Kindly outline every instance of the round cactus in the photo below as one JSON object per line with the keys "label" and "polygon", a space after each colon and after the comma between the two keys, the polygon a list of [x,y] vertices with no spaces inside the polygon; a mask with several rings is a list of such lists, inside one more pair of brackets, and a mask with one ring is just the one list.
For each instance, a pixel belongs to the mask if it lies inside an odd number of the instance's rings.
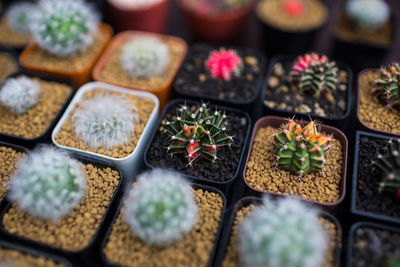
{"label": "round cactus", "polygon": [[362,31],[373,31],[378,29],[382,27],[385,22],[389,19],[390,13],[390,9],[388,5],[385,1],[381,0],[349,0],[346,5],[346,13],[349,18],[354,24],[357,30]]}
{"label": "round cactus", "polygon": [[56,56],[63,57],[68,57],[87,50],[87,47],[93,43],[94,36],[97,31],[98,16],[95,11],[82,0],[40,0],[38,7],[33,14],[31,26],[31,31],[35,40],[41,48]]}
{"label": "round cactus", "polygon": [[126,42],[122,48],[122,52],[120,56],[121,66],[131,77],[141,77],[148,78],[156,76],[162,76],[170,61],[169,51],[168,46],[156,38],[152,37],[135,37]]}
{"label": "round cactus", "polygon": [[226,81],[230,81],[232,74],[239,77],[242,66],[242,62],[241,58],[237,55],[236,51],[232,49],[226,50],[222,47],[219,51],[215,50],[211,52],[208,58],[205,63],[206,68],[214,79],[222,79]]}
{"label": "round cactus", "polygon": [[85,193],[87,183],[85,175],[79,162],[71,158],[65,153],[57,150],[51,147],[43,147],[31,152],[27,157],[20,160],[17,165],[17,171],[11,182],[8,198],[12,201],[17,203],[21,210],[28,213],[32,216],[51,221],[56,222],[66,215],[79,204]]}
{"label": "round cactus", "polygon": [[84,101],[76,111],[72,118],[73,127],[78,139],[83,140],[85,144],[91,148],[97,149],[101,144],[107,150],[115,146],[128,143],[128,142],[134,131],[135,125],[140,121],[135,107],[127,100],[121,96],[109,94],[111,95],[101,95]]}
{"label": "round cactus", "polygon": [[387,67],[382,67],[380,70],[380,77],[375,81],[375,85],[371,92],[372,92],[373,96],[388,107],[391,108],[400,108],[400,66],[397,62]]}
{"label": "round cactus", "polygon": [[317,211],[306,206],[301,201],[290,198],[285,198],[274,202],[266,197],[263,200],[263,206],[255,209],[252,214],[245,218],[241,224],[239,230],[239,250],[244,266],[259,267],[265,266],[274,267],[278,267],[282,266],[289,267],[305,266],[310,267],[322,266],[327,242],[324,230],[318,220],[318,216]]}
{"label": "round cactus", "polygon": [[4,83],[0,91],[0,101],[2,105],[17,115],[20,115],[24,113],[29,109],[34,106],[38,103],[41,90],[40,84],[25,76],[21,76],[16,78],[8,78]]}
{"label": "round cactus", "polygon": [[29,30],[31,20],[31,16],[32,12],[36,7],[37,6],[32,3],[26,2],[19,2],[12,4],[8,9],[6,15],[8,24],[11,29],[22,34],[26,34],[30,32],[30,28]]}
{"label": "round cactus", "polygon": [[177,241],[192,230],[197,220],[197,214],[198,208],[195,202],[193,192],[189,183],[185,180],[181,174],[160,169],[157,169],[144,173],[139,177],[137,182],[129,193],[124,212],[124,219],[130,227],[133,233],[149,245],[165,246]]}

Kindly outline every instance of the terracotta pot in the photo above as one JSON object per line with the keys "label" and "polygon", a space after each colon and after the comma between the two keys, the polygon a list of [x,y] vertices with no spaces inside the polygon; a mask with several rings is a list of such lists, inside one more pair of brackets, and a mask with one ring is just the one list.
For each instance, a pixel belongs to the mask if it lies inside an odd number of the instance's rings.
{"label": "terracotta pot", "polygon": [[80,70],[76,71],[71,71],[56,69],[49,69],[45,67],[45,63],[42,65],[35,65],[28,63],[27,59],[32,52],[41,48],[35,43],[31,42],[21,54],[19,59],[21,64],[23,68],[30,72],[35,73],[42,74],[46,74],[66,79],[72,80],[78,87],[82,85],[91,80],[91,72],[93,68],[100,56],[107,46],[113,34],[112,28],[108,24],[100,23],[99,26],[99,30],[104,33],[107,37],[95,56],[85,67]]}

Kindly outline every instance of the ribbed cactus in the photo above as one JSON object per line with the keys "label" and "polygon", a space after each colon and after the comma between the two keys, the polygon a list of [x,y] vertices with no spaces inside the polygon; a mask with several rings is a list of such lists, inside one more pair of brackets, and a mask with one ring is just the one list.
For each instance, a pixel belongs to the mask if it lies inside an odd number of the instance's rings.
{"label": "ribbed cactus", "polygon": [[51,147],[42,147],[30,153],[19,161],[17,165],[17,171],[15,175],[12,179],[8,197],[11,201],[16,202],[21,210],[28,213],[32,216],[51,221],[56,222],[66,215],[79,204],[85,193],[87,183],[85,175],[79,162],[71,158],[64,152],[59,151]]}
{"label": "ribbed cactus", "polygon": [[318,220],[318,216],[317,211],[306,206],[299,200],[288,198],[272,201],[268,198],[264,197],[263,202],[263,206],[255,209],[249,216],[244,219],[240,226],[239,233],[239,250],[244,266],[259,267],[269,266],[270,267],[298,267],[302,266],[313,267],[317,267],[322,266],[328,241],[323,229]]}
{"label": "ribbed cactus", "polygon": [[30,31],[31,16],[32,12],[36,7],[37,6],[32,3],[28,2],[19,2],[12,4],[8,9],[6,14],[7,22],[10,28],[16,32],[23,34],[28,34]]}
{"label": "ribbed cactus", "polygon": [[330,60],[324,55],[320,56],[315,53],[310,53],[298,57],[295,61],[293,65],[292,70],[290,73],[292,81],[298,88],[301,94],[308,93],[318,97],[325,92],[330,92],[336,90],[338,77],[338,69],[335,62]]}
{"label": "ribbed cactus", "polygon": [[400,106],[400,67],[398,63],[393,64],[386,67],[382,67],[380,70],[380,77],[375,81],[375,85],[371,92],[372,92],[373,96],[377,98],[380,102],[384,104],[390,108],[394,107],[399,108]]}
{"label": "ribbed cactus", "polygon": [[232,76],[239,76],[243,65],[242,60],[236,52],[235,50],[231,49],[226,50],[224,47],[219,50],[213,50],[210,54],[205,63],[205,67],[214,79],[221,79],[225,81],[230,81]]}
{"label": "ribbed cactus", "polygon": [[41,48],[56,56],[63,57],[68,57],[87,50],[88,46],[93,44],[94,36],[97,31],[98,16],[93,8],[92,8],[82,0],[40,0],[38,7],[33,14],[31,29],[34,38]]}
{"label": "ribbed cactus", "polygon": [[16,78],[8,78],[4,83],[0,91],[0,103],[12,112],[17,115],[21,115],[34,106],[38,103],[41,90],[41,88],[39,84],[26,76],[20,76]]}
{"label": "ribbed cactus", "polygon": [[197,160],[202,157],[213,162],[217,159],[217,151],[221,149],[223,146],[231,146],[233,138],[226,133],[227,125],[225,113],[217,110],[211,113],[206,104],[203,104],[192,113],[188,106],[184,105],[179,109],[179,113],[175,121],[170,122],[165,119],[164,127],[164,131],[171,136],[171,142],[167,149],[171,155],[180,154],[185,154],[188,160],[188,164],[191,166]]}
{"label": "ribbed cactus", "polygon": [[289,171],[294,174],[301,176],[310,172],[315,171],[322,170],[326,162],[325,157],[326,153],[331,147],[330,143],[333,139],[330,137],[321,135],[318,130],[318,126],[313,120],[304,127],[297,123],[291,119],[288,123],[283,126],[279,133],[274,134],[274,145],[276,149],[276,157],[278,166],[283,169]]}
{"label": "ribbed cactus", "polygon": [[76,111],[72,118],[73,128],[79,140],[83,140],[85,144],[91,148],[97,149],[101,144],[107,150],[115,146],[128,143],[128,142],[134,131],[134,129],[139,120],[137,111],[133,104],[122,96],[110,94],[103,94],[84,101]]}
{"label": "ribbed cactus", "polygon": [[169,50],[166,44],[154,37],[146,37],[142,36],[140,37],[135,37],[125,43],[123,47],[120,55],[121,67],[132,77],[142,77],[146,78],[163,75],[170,61]]}
{"label": "ribbed cactus", "polygon": [[169,171],[158,169],[146,172],[140,175],[137,182],[129,193],[124,213],[124,219],[130,227],[133,233],[146,243],[150,245],[166,246],[179,240],[191,231],[197,220],[197,213],[198,209],[191,186],[183,177],[181,174]]}
{"label": "ribbed cactus", "polygon": [[389,19],[390,13],[390,8],[388,4],[383,0],[348,0],[346,7],[346,13],[348,17],[354,24],[357,30],[362,31],[373,31],[378,29],[382,27],[385,22]]}

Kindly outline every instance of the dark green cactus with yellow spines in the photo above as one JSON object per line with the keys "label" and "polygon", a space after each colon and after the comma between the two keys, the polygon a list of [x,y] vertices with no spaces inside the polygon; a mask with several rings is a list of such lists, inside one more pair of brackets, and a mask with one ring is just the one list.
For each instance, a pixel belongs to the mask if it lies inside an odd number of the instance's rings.
{"label": "dark green cactus with yellow spines", "polygon": [[375,85],[372,91],[373,96],[379,100],[383,104],[390,108],[400,108],[400,67],[398,63],[393,64],[386,67],[382,67],[380,70],[380,77],[375,81]]}
{"label": "dark green cactus with yellow spines", "polygon": [[301,177],[309,172],[322,170],[326,162],[325,157],[326,153],[331,147],[330,143],[333,139],[328,136],[322,136],[318,131],[318,126],[313,120],[304,127],[297,123],[292,118],[287,124],[283,125],[280,133],[274,134],[274,145],[276,149],[276,153],[277,163],[279,167]]}

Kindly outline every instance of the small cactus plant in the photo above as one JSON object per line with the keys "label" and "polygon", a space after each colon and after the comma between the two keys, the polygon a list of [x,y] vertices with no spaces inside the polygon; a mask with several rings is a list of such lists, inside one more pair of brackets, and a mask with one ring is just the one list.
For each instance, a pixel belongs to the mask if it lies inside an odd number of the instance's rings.
{"label": "small cactus plant", "polygon": [[1,104],[15,114],[20,115],[26,113],[28,109],[32,108],[34,106],[38,103],[41,90],[40,84],[36,82],[29,78],[25,76],[21,76],[16,78],[8,78],[4,83],[0,91],[0,100]]}
{"label": "small cactus plant", "polygon": [[96,149],[101,145],[107,150],[115,146],[128,143],[128,142],[134,131],[135,125],[140,121],[135,107],[127,100],[121,96],[109,94],[104,94],[84,101],[76,111],[72,118],[73,128],[78,139],[83,140],[84,143],[91,148]]}
{"label": "small cactus plant", "polygon": [[167,149],[171,155],[180,154],[185,154],[188,160],[188,164],[191,166],[197,160],[202,157],[213,162],[217,159],[217,151],[226,146],[230,146],[232,143],[233,137],[228,135],[226,132],[227,121],[226,123],[226,115],[220,111],[215,110],[212,114],[205,103],[203,104],[193,112],[184,104],[179,110],[179,114],[174,122],[166,121],[164,124],[164,132],[171,136],[171,142]]}
{"label": "small cactus plant", "polygon": [[32,3],[26,2],[19,2],[12,4],[8,9],[6,15],[7,18],[7,22],[9,26],[13,31],[23,34],[28,34],[30,31],[30,26],[32,10],[33,10],[37,7]]}
{"label": "small cactus plant", "polygon": [[239,250],[244,266],[259,267],[265,266],[274,267],[281,267],[279,266],[292,267],[302,266],[313,267],[322,266],[327,242],[324,230],[318,220],[318,215],[316,210],[308,207],[299,200],[291,198],[285,198],[274,202],[265,196],[263,199],[263,206],[255,209],[252,214],[245,218],[241,224],[239,230]]}
{"label": "small cactus plant", "polygon": [[243,64],[241,59],[234,49],[230,49],[226,50],[225,48],[221,48],[219,51],[215,50],[212,51],[209,56],[205,63],[205,67],[214,79],[221,79],[225,81],[230,81],[233,73],[234,76],[239,76]]}
{"label": "small cactus plant", "polygon": [[167,45],[156,38],[152,37],[135,37],[128,41],[124,44],[120,58],[122,69],[126,71],[130,77],[148,78],[156,76],[162,76],[165,72],[166,68],[170,62],[169,50]]}
{"label": "small cactus plant", "polygon": [[79,162],[71,158],[64,152],[59,151],[52,147],[42,147],[30,153],[27,157],[20,160],[17,165],[17,171],[11,182],[8,198],[17,204],[22,211],[26,212],[32,216],[42,219],[57,222],[79,204],[85,193],[87,183],[85,175]]}
{"label": "small cactus plant", "polygon": [[166,246],[179,240],[185,235],[191,231],[197,220],[197,213],[198,209],[191,186],[183,177],[180,173],[156,169],[142,174],[133,188],[129,193],[124,212],[124,219],[130,227],[133,233],[138,236],[141,240],[150,245]]}
{"label": "small cactus plant", "polygon": [[63,57],[68,57],[86,51],[89,45],[93,43],[95,33],[97,32],[98,15],[91,7],[82,0],[66,0],[62,1],[56,0],[40,0],[38,7],[33,14],[31,29],[32,35],[39,46],[48,52],[56,56]]}
{"label": "small cactus plant", "polygon": [[292,118],[288,123],[284,125],[278,134],[274,134],[274,145],[277,153],[276,157],[278,166],[283,169],[300,176],[301,177],[309,172],[322,170],[326,162],[325,157],[326,153],[331,147],[330,143],[333,139],[330,137],[321,135],[318,130],[318,126],[313,120],[304,127],[297,123]]}
{"label": "small cactus plant", "polygon": [[387,67],[382,67],[380,70],[380,77],[375,81],[375,85],[371,92],[376,99],[387,106],[389,108],[400,108],[400,66],[397,62]]}
{"label": "small cactus plant", "polygon": [[330,60],[324,55],[320,56],[315,53],[310,53],[298,57],[293,64],[292,71],[290,72],[291,78],[294,83],[298,88],[301,94],[307,93],[311,94],[318,98],[322,93],[329,92],[336,90],[338,77],[338,69],[335,62]]}
{"label": "small cactus plant", "polygon": [[370,31],[374,31],[380,29],[389,18],[390,14],[390,9],[388,5],[385,1],[381,0],[349,0],[346,5],[346,13],[348,17],[354,25],[356,29],[361,32]]}

